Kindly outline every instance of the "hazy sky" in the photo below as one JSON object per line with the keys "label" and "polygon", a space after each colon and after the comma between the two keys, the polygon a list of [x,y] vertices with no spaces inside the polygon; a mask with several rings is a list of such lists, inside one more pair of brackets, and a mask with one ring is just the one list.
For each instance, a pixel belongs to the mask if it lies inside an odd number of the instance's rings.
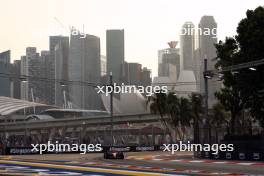
{"label": "hazy sky", "polygon": [[[192,21],[196,27],[202,15],[213,15],[218,25],[218,38],[223,39],[227,36],[234,36],[238,22],[245,17],[245,13],[247,9],[252,9],[264,4],[262,0],[220,0],[216,1],[208,0],[0,0],[1,7],[0,14],[1,29],[0,30],[0,52],[11,48],[12,56],[12,60],[20,59],[20,56],[25,54],[25,48],[28,46],[36,46],[38,51],[48,49],[48,33],[54,34],[58,31],[63,34],[67,34],[68,27],[71,25],[82,29],[84,24],[84,32],[101,37],[101,53],[105,55],[105,33],[106,29],[125,29],[125,60],[131,62],[139,62],[144,66],[151,68],[154,76],[157,74],[157,52],[159,49],[168,48],[167,41],[179,40],[179,35],[180,29],[184,22]],[[63,29],[60,23],[66,28]],[[59,23],[55,18],[61,22]]]}

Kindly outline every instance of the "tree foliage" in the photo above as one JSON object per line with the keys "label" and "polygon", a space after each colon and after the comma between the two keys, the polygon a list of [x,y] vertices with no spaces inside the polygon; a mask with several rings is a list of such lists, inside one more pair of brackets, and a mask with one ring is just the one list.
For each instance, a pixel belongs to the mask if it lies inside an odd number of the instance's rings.
{"label": "tree foliage", "polygon": [[183,132],[186,127],[190,127],[194,125],[198,131],[199,125],[199,121],[201,121],[201,115],[203,111],[202,102],[202,96],[199,94],[193,94],[188,98],[183,97],[179,97],[173,93],[166,94],[160,93],[158,93],[149,98],[148,102],[150,105],[150,109],[152,113],[159,114],[163,123],[168,129],[172,128],[175,129],[182,139],[183,137],[184,139],[184,134],[180,134],[182,130]]}
{"label": "tree foliage", "polygon": [[[264,65],[256,66],[257,70],[253,71],[247,68],[241,69],[237,71],[224,72],[224,80],[223,82],[225,87],[215,94],[220,102],[224,105],[225,109],[231,112],[231,130],[234,132],[237,120],[240,118],[241,111],[245,108],[249,110],[252,117],[259,120],[264,128],[264,98],[263,94],[264,86]],[[217,56],[217,60],[216,68],[220,68],[264,59],[264,7],[259,7],[254,10],[248,10],[246,13],[246,17],[239,22],[237,29],[237,36],[226,38],[224,42],[220,41],[216,44]]]}

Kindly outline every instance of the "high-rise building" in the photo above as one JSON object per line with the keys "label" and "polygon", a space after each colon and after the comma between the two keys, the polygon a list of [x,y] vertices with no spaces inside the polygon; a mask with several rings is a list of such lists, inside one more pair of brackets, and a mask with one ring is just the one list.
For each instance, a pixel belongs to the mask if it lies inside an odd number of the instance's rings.
{"label": "high-rise building", "polygon": [[9,64],[10,62],[11,55],[11,51],[10,50],[6,50],[8,51],[5,51],[1,53],[0,54],[0,62],[5,64]]}
{"label": "high-rise building", "polygon": [[[213,16],[203,16],[200,21],[199,26],[200,31],[199,32],[199,51],[201,64],[200,75],[200,90],[202,94],[205,92],[204,85],[204,79],[203,75],[204,67],[204,59],[207,58],[207,69],[210,70],[215,69],[216,57],[216,49],[214,45],[215,44],[217,43],[217,38],[216,34],[217,24],[215,21]],[[210,109],[215,102],[216,104],[215,92],[219,90],[221,86],[221,83],[216,81],[217,80],[209,80],[208,83],[208,104]]]}
{"label": "high-rise building", "polygon": [[11,83],[9,78],[8,77],[10,73],[10,63],[11,51],[9,50],[1,53],[0,54],[0,86],[0,96],[8,96],[8,98],[11,94]]}
{"label": "high-rise building", "polygon": [[148,86],[149,86],[153,83],[152,82],[151,70],[146,67],[143,67],[141,77],[141,85],[145,87]]}
{"label": "high-rise building", "polygon": [[141,85],[142,69],[142,65],[138,63],[129,63],[125,62],[123,65],[123,76],[122,80],[124,80],[124,83],[130,85]]}
{"label": "high-rise building", "polygon": [[53,105],[54,95],[53,89],[51,88],[52,86],[51,82],[52,83],[54,79],[54,77],[52,81],[51,75],[52,73],[50,72],[52,63],[51,63],[49,51],[41,51],[41,55],[37,52],[37,48],[35,47],[27,47],[26,50],[26,56],[22,56],[21,59],[21,69],[20,71],[23,78],[24,75],[26,79],[21,81],[21,85],[20,86],[21,90],[20,95],[21,93],[21,99],[47,104],[49,104]]}
{"label": "high-rise building", "polygon": [[20,92],[21,87],[21,83],[19,77],[20,79],[21,69],[21,60],[15,60],[12,65],[11,72],[12,75],[14,75],[14,79],[12,81],[11,97],[18,99],[21,99],[21,90]]}
{"label": "high-rise building", "polygon": [[[21,67],[20,72],[21,76],[25,76],[24,77],[28,76],[28,61],[26,56],[21,56]],[[28,100],[28,81],[24,80],[21,80],[21,92],[20,90],[21,99],[26,100]]]}
{"label": "high-rise building", "polygon": [[170,81],[172,82],[176,82],[179,76],[180,70],[181,70],[180,65],[180,59],[179,50],[180,49],[176,48],[177,42],[172,42],[175,43],[172,47],[171,42],[167,43],[169,44],[171,48],[169,48],[161,50],[158,51],[158,77],[167,77],[172,80]]}
{"label": "high-rise building", "polygon": [[[50,98],[51,97],[49,104],[55,104],[56,98],[55,94],[56,90],[55,91],[55,86],[58,85],[55,80],[55,48],[58,43],[64,43],[61,45],[65,45],[65,46],[69,45],[69,38],[64,36],[50,36],[49,39],[49,63],[50,65],[49,70],[49,74],[47,76],[50,80],[54,80],[55,81],[50,81],[47,86],[48,86],[49,91],[51,94]],[[65,57],[67,57],[66,54]]]}
{"label": "high-rise building", "polygon": [[54,95],[55,95],[54,88],[55,87],[54,82],[54,68],[52,67],[54,63],[54,61],[51,57],[50,55],[50,51],[41,51],[40,62],[38,62],[42,64],[40,67],[41,71],[40,69],[41,77],[42,77],[46,79],[47,80],[39,84],[40,86],[41,84],[44,89],[43,91],[44,97],[42,94],[41,102],[43,102],[46,104],[54,105],[55,98]]}
{"label": "high-rise building", "polygon": [[180,40],[180,52],[181,64],[182,64],[181,68],[184,70],[194,70],[194,49],[195,43],[194,36],[195,38],[194,31],[194,24],[191,22],[186,22],[182,27],[181,31]]}
{"label": "high-rise building", "polygon": [[42,66],[39,59],[39,53],[37,53],[37,51],[36,47],[27,47],[26,50],[26,56],[22,56],[21,61],[21,75],[23,75],[27,78],[26,80],[22,80],[21,87],[21,98],[27,100],[32,101],[36,101],[37,98],[38,100],[38,95],[37,91],[39,91],[39,87],[41,87],[42,86],[37,84],[39,84],[39,79],[37,78],[41,76],[40,71],[40,66]]}
{"label": "high-rise building", "polygon": [[[56,43],[55,50],[55,65],[54,63],[55,69],[55,105],[61,107],[67,108],[69,97],[69,86],[67,83],[69,80],[68,64],[69,62],[69,39],[68,37],[58,36],[60,37],[56,37],[57,45]],[[52,43],[55,43],[53,40]]]}
{"label": "high-rise building", "polygon": [[124,62],[124,30],[107,30],[106,33],[106,48],[107,68],[107,74],[109,75],[110,72],[112,72],[114,82],[121,82],[122,72],[122,65]]}
{"label": "high-rise building", "polygon": [[102,55],[101,56],[101,76],[103,76],[107,74],[107,63],[106,56]]}
{"label": "high-rise building", "polygon": [[70,86],[70,100],[74,108],[85,109],[102,109],[102,104],[100,96],[96,92],[94,85],[99,84],[101,75],[100,56],[100,39],[96,36],[88,35],[88,33],[84,39],[81,35],[71,35],[70,43],[69,58],[69,79],[79,82],[81,83],[78,85],[75,84]]}
{"label": "high-rise building", "polygon": [[26,55],[21,57],[21,75],[25,76],[27,78],[26,80],[22,80],[21,85],[21,98],[25,100],[32,101],[33,101],[34,89],[37,90],[37,79],[32,79],[32,76],[40,76],[38,71],[39,69],[39,65],[41,64],[35,64],[38,62],[39,54],[37,51],[36,47],[27,47],[26,50]]}

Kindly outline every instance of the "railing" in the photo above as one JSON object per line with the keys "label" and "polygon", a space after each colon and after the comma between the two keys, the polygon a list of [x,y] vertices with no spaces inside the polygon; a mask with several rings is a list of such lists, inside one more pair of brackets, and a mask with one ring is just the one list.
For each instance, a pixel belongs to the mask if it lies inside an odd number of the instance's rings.
{"label": "railing", "polygon": [[[99,116],[95,117],[89,117],[73,118],[61,119],[47,120],[31,121],[27,121],[11,123],[1,123],[0,126],[0,132],[18,131],[35,129],[55,128],[58,127],[71,127],[82,126],[85,124],[86,127],[91,127],[99,124],[102,125],[109,125],[111,124],[111,120],[109,116]],[[118,115],[114,116],[113,124],[120,124],[133,123],[152,122],[156,122],[161,118],[157,115],[151,114],[136,114],[132,115]]]}

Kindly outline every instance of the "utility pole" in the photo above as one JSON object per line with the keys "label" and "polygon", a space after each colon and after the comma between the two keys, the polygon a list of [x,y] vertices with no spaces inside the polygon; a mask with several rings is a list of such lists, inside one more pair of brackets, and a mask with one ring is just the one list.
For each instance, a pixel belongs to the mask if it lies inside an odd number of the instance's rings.
{"label": "utility pole", "polygon": [[207,70],[208,72],[207,64],[208,66],[207,62],[207,58],[205,58],[204,61],[204,80],[205,96],[205,119],[206,125],[208,129],[208,141],[210,145],[211,143],[211,126],[209,121],[208,108],[208,80],[211,75],[208,75],[208,74]]}
{"label": "utility pole", "polygon": [[[110,130],[111,140],[111,146],[113,146],[113,88],[112,89],[112,90],[110,94],[110,116],[111,120],[110,118],[111,122],[111,130],[110,128],[111,132]],[[110,86],[113,87],[113,80],[112,72],[111,71],[109,76],[110,82]]]}
{"label": "utility pole", "polygon": [[31,91],[31,95],[32,101],[34,104],[33,103],[33,108],[34,116],[36,114],[35,101],[34,95],[33,92],[33,88],[31,88],[30,91]]}
{"label": "utility pole", "polygon": [[207,121],[208,119],[208,78],[207,76],[209,75],[205,75],[205,74],[207,71],[208,70],[207,65],[207,60],[205,57],[204,61],[204,81],[205,95],[205,116]]}

